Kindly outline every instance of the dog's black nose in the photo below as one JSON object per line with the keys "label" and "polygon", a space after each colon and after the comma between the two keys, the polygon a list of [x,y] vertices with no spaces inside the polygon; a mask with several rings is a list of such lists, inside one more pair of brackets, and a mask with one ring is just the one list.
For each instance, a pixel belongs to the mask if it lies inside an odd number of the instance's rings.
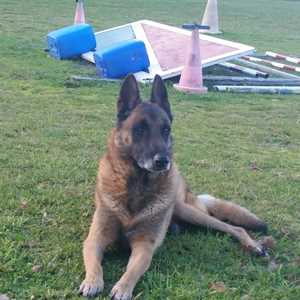
{"label": "dog's black nose", "polygon": [[161,154],[156,154],[153,159],[154,166],[155,170],[162,171],[160,170],[164,170],[168,168],[170,163],[170,160],[168,156],[160,155]]}

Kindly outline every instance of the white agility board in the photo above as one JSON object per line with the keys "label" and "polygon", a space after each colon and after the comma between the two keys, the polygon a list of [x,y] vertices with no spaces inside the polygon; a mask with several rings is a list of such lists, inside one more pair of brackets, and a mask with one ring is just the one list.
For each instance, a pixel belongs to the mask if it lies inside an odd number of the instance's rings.
{"label": "white agility board", "polygon": [[[153,80],[154,76],[158,74],[164,79],[170,78],[180,75],[185,62],[190,40],[191,31],[163,24],[148,20],[141,20],[135,22],[112,28],[95,33],[97,45],[96,50],[100,50],[119,42],[135,39],[142,40],[145,44],[150,62],[149,73],[145,72],[139,72],[134,75],[140,82]],[[203,68],[236,58],[254,53],[256,48],[242,44],[225,40],[207,35],[200,34],[200,48]],[[86,60],[94,63],[93,52],[87,52],[81,56]]]}

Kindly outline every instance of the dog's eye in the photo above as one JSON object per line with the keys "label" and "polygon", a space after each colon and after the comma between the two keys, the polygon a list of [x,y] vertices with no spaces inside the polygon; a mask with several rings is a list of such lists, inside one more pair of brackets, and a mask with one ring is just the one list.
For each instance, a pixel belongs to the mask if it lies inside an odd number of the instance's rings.
{"label": "dog's eye", "polygon": [[164,137],[168,137],[170,133],[170,127],[168,126],[164,126],[162,129],[162,133]]}
{"label": "dog's eye", "polygon": [[146,125],[143,123],[136,125],[133,130],[133,132],[134,136],[138,138],[142,137],[146,129]]}
{"label": "dog's eye", "polygon": [[135,128],[134,132],[136,136],[142,136],[144,131],[145,130],[141,127],[137,127],[139,128]]}

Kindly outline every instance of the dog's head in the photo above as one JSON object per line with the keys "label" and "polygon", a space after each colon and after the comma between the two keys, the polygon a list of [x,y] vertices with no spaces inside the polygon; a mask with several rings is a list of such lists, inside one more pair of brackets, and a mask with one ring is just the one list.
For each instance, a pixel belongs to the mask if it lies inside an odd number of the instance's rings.
{"label": "dog's head", "polygon": [[171,130],[172,116],[166,88],[160,76],[156,75],[152,88],[150,101],[142,102],[140,96],[138,85],[134,76],[130,74],[123,83],[121,88],[117,106],[117,128],[115,141],[121,152],[132,159],[139,168],[152,172],[161,172],[169,170],[171,166],[172,152],[172,145]]}

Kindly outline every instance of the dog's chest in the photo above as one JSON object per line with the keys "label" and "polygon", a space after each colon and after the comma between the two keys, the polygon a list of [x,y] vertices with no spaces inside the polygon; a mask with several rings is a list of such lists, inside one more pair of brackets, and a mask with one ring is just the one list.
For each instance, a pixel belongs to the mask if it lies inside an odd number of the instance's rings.
{"label": "dog's chest", "polygon": [[139,176],[137,175],[133,175],[135,176],[130,176],[127,181],[127,208],[130,213],[131,214],[135,214],[139,212],[147,205],[152,201],[153,201],[154,194],[152,189],[151,189],[149,180],[148,176],[144,175]]}
{"label": "dog's chest", "polygon": [[136,174],[129,177],[127,181],[127,208],[130,213],[134,215],[138,213],[142,210],[147,206],[155,205],[156,201],[160,198],[162,192],[162,188],[161,183],[159,183],[155,180],[151,179],[148,174]]}

